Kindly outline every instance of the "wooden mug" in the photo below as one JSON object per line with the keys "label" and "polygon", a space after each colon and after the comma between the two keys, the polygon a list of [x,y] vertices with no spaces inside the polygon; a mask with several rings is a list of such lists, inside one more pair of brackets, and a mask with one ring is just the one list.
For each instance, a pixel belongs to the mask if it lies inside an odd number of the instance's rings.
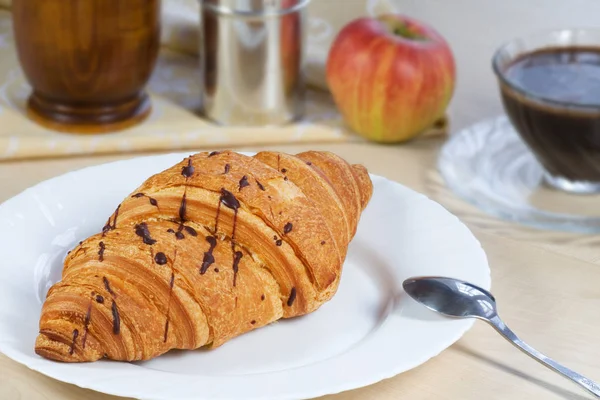
{"label": "wooden mug", "polygon": [[26,76],[33,89],[28,101],[28,115],[37,122],[52,129],[70,132],[92,133],[114,131],[129,127],[143,120],[150,112],[150,100],[144,90],[156,63],[160,41],[160,0],[13,0],[12,8],[16,46],[20,62]]}

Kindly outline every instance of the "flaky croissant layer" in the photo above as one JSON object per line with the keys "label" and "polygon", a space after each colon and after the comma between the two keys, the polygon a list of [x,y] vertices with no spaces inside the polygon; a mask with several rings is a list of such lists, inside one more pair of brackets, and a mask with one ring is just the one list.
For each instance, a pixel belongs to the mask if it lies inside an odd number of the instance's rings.
{"label": "flaky croissant layer", "polygon": [[336,293],[349,242],[355,234],[360,216],[372,194],[372,184],[365,167],[352,165],[332,153],[311,151],[294,155],[264,151],[251,157],[228,151],[196,154],[147,180],[118,206],[100,233],[85,240],[66,256],[62,279],[51,288],[43,305],[35,351],[43,357],[66,362],[94,361],[103,358],[128,361],[151,359],[172,349],[194,349],[208,345],[215,347],[238,335],[280,319],[298,316],[314,311]]}

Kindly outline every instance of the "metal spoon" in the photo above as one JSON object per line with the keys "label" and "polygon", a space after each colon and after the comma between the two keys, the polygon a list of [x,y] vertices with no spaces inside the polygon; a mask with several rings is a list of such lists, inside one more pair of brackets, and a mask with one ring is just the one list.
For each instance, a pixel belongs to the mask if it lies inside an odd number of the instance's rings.
{"label": "metal spoon", "polygon": [[593,381],[565,367],[534,349],[516,336],[504,323],[498,315],[494,296],[485,290],[467,282],[445,277],[414,277],[404,281],[403,288],[411,297],[431,310],[450,317],[465,318],[475,318],[485,321],[493,327],[507,340],[515,346],[545,366],[557,372],[592,393],[595,397],[600,398],[600,386]]}

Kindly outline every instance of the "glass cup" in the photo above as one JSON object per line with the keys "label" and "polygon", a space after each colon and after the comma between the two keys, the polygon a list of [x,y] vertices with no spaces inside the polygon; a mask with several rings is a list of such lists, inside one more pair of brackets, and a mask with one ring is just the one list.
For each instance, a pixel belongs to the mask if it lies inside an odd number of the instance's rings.
{"label": "glass cup", "polygon": [[[548,184],[553,187],[568,192],[581,194],[600,193],[600,101],[595,102],[592,91],[600,88],[600,29],[565,29],[535,34],[508,42],[497,51],[493,59],[493,69],[498,79],[504,108],[512,124],[545,170],[545,177]],[[589,68],[585,74],[598,73],[598,88],[595,84],[587,86],[576,96],[567,96],[557,99],[557,93],[551,93],[550,79],[554,83],[562,76],[552,76],[552,70],[545,71],[528,84],[524,84],[511,69],[516,63],[528,58],[527,56],[542,51],[548,54],[559,51],[572,57],[573,69],[584,65]],[[569,70],[565,79],[581,78],[579,70]],[[573,85],[577,83],[573,81],[564,83]],[[555,70],[558,75],[562,70]]]}

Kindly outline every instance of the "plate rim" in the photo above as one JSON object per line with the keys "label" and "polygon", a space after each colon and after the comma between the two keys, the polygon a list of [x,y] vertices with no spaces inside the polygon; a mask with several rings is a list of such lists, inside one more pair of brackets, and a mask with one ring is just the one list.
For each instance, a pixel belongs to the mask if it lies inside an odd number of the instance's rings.
{"label": "plate rim", "polygon": [[[415,357],[413,362],[406,364],[401,364],[396,368],[390,368],[379,373],[371,374],[361,380],[353,380],[340,383],[325,390],[321,386],[314,389],[306,388],[300,393],[291,393],[275,397],[279,400],[289,400],[301,398],[313,398],[326,395],[332,395],[369,386],[394,377],[424,364],[439,355],[463,337],[465,333],[469,331],[475,323],[474,319],[462,320],[463,324],[453,335],[433,346],[435,350],[420,358]],[[140,397],[131,391],[113,390],[114,386],[97,386],[75,374],[69,381],[64,379],[64,372],[56,372],[56,370],[44,370],[42,361],[34,359],[29,360],[28,356],[7,346],[5,341],[0,340],[0,352],[13,361],[43,375],[63,383],[74,385],[78,387],[110,395],[130,397],[148,400],[165,400],[160,396]],[[0,209],[4,208],[16,201],[28,192],[62,179],[92,170],[136,161],[166,158],[188,157],[190,153],[194,154],[197,152],[171,152],[167,153],[139,156],[135,156],[124,159],[88,166],[64,173],[39,182],[23,190],[0,204]],[[473,243],[474,249],[480,253],[482,264],[486,269],[481,271],[486,280],[482,286],[487,290],[491,290],[491,270],[488,257],[481,243],[464,222],[440,204],[424,194],[416,191],[400,183],[379,175],[369,173],[370,177],[398,186],[416,197],[420,197],[434,206],[440,207],[444,212],[453,217],[458,228],[462,228],[469,236]],[[269,400],[276,399],[268,395],[251,396],[243,398],[247,400]],[[223,397],[219,400],[239,400],[239,397]],[[255,152],[239,151],[240,154],[251,155],[256,154]],[[173,373],[161,371],[160,373],[169,374]]]}

